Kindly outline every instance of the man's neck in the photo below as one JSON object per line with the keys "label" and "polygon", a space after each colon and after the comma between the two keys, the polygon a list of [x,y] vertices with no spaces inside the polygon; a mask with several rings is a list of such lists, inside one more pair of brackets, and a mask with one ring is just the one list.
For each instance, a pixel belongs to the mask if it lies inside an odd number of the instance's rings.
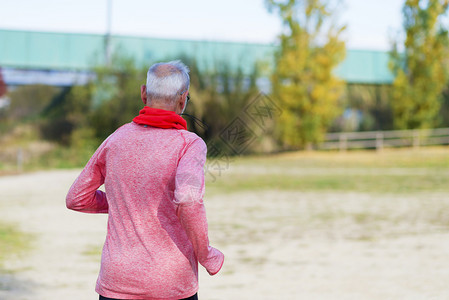
{"label": "man's neck", "polygon": [[152,108],[165,110],[170,111],[176,112],[175,111],[175,110],[172,106],[168,105],[158,104],[160,103],[156,103],[151,105],[145,105]]}

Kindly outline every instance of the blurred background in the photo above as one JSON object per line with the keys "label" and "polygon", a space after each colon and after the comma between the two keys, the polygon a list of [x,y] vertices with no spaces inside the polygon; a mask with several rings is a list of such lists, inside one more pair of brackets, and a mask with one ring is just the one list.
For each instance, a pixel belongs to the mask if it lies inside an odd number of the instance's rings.
{"label": "blurred background", "polygon": [[[445,1],[418,1],[407,3],[403,1],[296,1],[291,2],[255,1],[224,3],[211,5],[204,1],[155,3],[151,1],[47,1],[3,2],[0,14],[0,91],[1,173],[50,167],[71,167],[82,166],[99,143],[119,126],[129,121],[139,111],[138,86],[145,82],[145,72],[154,62],[181,59],[192,69],[191,104],[187,111],[208,126],[188,119],[190,129],[228,154],[269,153],[290,150],[357,147],[366,148],[407,145],[417,132],[390,133],[390,138],[374,133],[351,136],[348,145],[347,136],[326,134],[332,132],[346,132],[444,128],[448,126],[447,66],[447,9]],[[243,150],[227,147],[220,135],[245,108],[256,99],[260,92],[270,98],[269,103],[276,106],[276,112],[268,110],[262,127],[243,119],[247,129],[256,136]],[[427,140],[420,143],[447,143],[447,139],[438,134],[438,140]]]}
{"label": "blurred background", "polygon": [[[105,218],[91,219],[64,211],[65,192],[100,143],[120,126],[132,120],[142,107],[140,85],[145,83],[146,72],[153,63],[179,59],[190,67],[191,82],[188,112],[188,128],[206,140],[209,156],[205,167],[211,239],[228,254],[228,263],[219,279],[204,277],[203,299],[387,299],[448,299],[449,293],[440,279],[449,276],[447,249],[449,222],[447,193],[449,128],[449,24],[447,0],[295,0],[283,1],[261,0],[214,2],[209,1],[71,0],[0,0],[0,217],[0,299],[56,299],[62,295],[71,299],[96,299],[93,290],[105,227]],[[42,262],[69,252],[73,264],[54,263],[50,268]],[[68,288],[80,272],[87,275]],[[68,231],[76,237],[70,241],[65,235]],[[52,286],[54,294],[46,292]]]}

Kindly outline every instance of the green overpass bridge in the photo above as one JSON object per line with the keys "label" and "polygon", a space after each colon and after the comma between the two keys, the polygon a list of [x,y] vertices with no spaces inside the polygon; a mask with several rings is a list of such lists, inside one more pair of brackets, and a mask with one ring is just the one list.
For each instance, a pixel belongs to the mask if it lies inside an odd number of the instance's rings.
{"label": "green overpass bridge", "polygon": [[[86,80],[81,74],[87,75],[92,66],[105,62],[105,53],[107,37],[103,35],[4,30],[0,30],[0,64],[7,84],[25,84],[33,82],[33,77],[46,76],[47,83],[59,85],[63,82],[70,82],[80,78],[81,81]],[[180,40],[128,36],[111,35],[108,39],[110,49],[134,58],[136,63],[149,66],[153,63],[187,56],[195,59],[202,70],[213,69],[217,64],[225,62],[232,68],[240,68],[245,72],[249,73],[256,61],[262,61],[272,65],[273,54],[276,49],[275,45],[247,43],[208,41]],[[388,84],[392,82],[393,76],[388,68],[388,52],[360,50],[348,50],[345,60],[336,68],[336,75],[349,83],[366,84]]]}

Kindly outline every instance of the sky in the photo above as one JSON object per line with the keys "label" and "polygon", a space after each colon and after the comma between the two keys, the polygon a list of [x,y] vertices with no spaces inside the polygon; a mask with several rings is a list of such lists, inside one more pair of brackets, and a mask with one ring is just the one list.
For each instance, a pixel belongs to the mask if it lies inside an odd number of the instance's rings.
{"label": "sky", "polygon": [[[111,34],[176,39],[229,41],[257,43],[274,43],[282,29],[281,20],[277,14],[268,12],[264,0],[228,0],[224,1],[202,0],[192,0],[186,1],[178,0],[29,0],[0,0],[0,29],[105,34],[110,27]],[[404,0],[342,0],[342,4],[338,6],[338,22],[348,27],[343,36],[348,49],[391,50],[391,39],[401,32],[402,16],[401,11]],[[108,1],[111,3],[110,26],[108,28]]]}

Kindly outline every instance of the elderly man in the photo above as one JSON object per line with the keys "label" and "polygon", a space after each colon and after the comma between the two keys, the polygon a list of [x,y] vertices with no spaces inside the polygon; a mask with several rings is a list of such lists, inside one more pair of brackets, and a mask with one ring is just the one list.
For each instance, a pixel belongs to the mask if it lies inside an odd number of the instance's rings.
{"label": "elderly man", "polygon": [[[96,151],[70,189],[66,199],[68,209],[88,213],[108,213],[107,237],[103,248],[100,271],[96,286],[96,290],[102,299],[197,299],[198,283],[198,261],[212,276],[221,269],[224,259],[223,253],[209,245],[207,222],[203,203],[204,191],[204,166],[207,148],[203,140],[195,134],[187,131],[185,120],[179,116],[187,105],[190,81],[188,68],[179,60],[166,63],[158,63],[149,68],[146,85],[141,86],[141,96],[145,106],[131,123],[125,124],[108,137]],[[106,191],[97,190],[103,183]]]}

